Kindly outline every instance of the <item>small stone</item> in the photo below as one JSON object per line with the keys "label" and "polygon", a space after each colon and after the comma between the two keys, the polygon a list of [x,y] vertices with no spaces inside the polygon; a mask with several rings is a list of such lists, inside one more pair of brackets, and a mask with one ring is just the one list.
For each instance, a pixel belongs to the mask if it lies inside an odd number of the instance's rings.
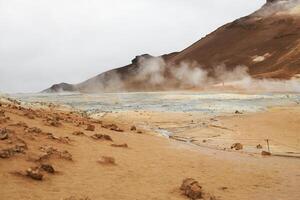
{"label": "small stone", "polygon": [[240,143],[234,143],[231,147],[231,149],[240,150],[244,149],[243,148],[243,145]]}
{"label": "small stone", "polygon": [[98,134],[98,133],[93,135],[90,137],[96,140],[100,139],[101,140],[113,141],[111,137],[109,135],[103,134]]}
{"label": "small stone", "polygon": [[261,144],[259,144],[255,147],[258,149],[262,149],[263,148]]}
{"label": "small stone", "polygon": [[48,164],[42,164],[41,166],[41,170],[42,169],[47,172],[50,173],[54,173],[55,171],[52,165]]}
{"label": "small stone", "polygon": [[134,126],[131,126],[130,130],[132,131],[136,131],[137,130],[136,126],[132,125]]}
{"label": "small stone", "polygon": [[184,179],[180,188],[180,190],[182,190],[186,196],[193,200],[200,199],[202,198],[202,193],[203,195],[202,188],[197,181],[191,178],[186,178],[188,179]]}
{"label": "small stone", "polygon": [[111,144],[112,147],[117,147],[124,148],[128,148],[128,146],[125,142],[124,144]]}
{"label": "small stone", "polygon": [[84,135],[84,133],[80,131],[76,131],[72,133],[73,135],[78,136]]}
{"label": "small stone", "polygon": [[26,170],[26,176],[27,176],[35,180],[39,180],[39,181],[43,179],[43,174],[39,171],[38,167],[37,169],[29,168]]}
{"label": "small stone", "polygon": [[98,160],[98,163],[105,165],[116,165],[115,159],[113,157],[103,156],[102,155],[101,159]]}
{"label": "small stone", "polygon": [[271,156],[271,153],[266,151],[262,151],[261,154],[263,156]]}
{"label": "small stone", "polygon": [[0,129],[0,140],[3,140],[8,139],[9,135],[8,137],[8,132],[9,132],[5,127],[4,129]]}
{"label": "small stone", "polygon": [[86,130],[89,131],[94,131],[95,130],[95,126],[90,124],[88,124]]}

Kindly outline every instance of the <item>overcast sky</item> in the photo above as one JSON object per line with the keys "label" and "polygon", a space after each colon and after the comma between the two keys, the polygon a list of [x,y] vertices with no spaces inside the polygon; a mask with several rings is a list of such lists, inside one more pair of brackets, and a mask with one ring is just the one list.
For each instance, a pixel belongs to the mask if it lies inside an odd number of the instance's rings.
{"label": "overcast sky", "polygon": [[262,6],[265,0],[253,0],[249,1],[241,0],[0,0],[0,92],[35,92],[45,89],[53,84],[62,82],[77,83],[107,70],[128,64],[135,55],[147,53],[154,55],[159,55],[182,50],[225,23],[249,14]]}

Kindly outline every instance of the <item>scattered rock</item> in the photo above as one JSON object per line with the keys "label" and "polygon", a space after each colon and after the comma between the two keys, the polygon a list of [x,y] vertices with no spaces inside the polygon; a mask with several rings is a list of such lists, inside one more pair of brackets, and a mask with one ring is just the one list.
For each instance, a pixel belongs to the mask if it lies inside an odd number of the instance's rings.
{"label": "scattered rock", "polygon": [[125,142],[124,144],[111,144],[112,147],[117,147],[124,148],[128,148],[128,146]]}
{"label": "scattered rock", "polygon": [[98,133],[93,135],[90,137],[96,140],[100,140],[98,139],[102,140],[113,141],[111,137],[109,135],[103,134],[98,134]]}
{"label": "scattered rock", "polygon": [[105,165],[116,165],[115,159],[113,157],[103,156],[102,155],[101,159],[98,160],[98,163]]}
{"label": "scattered rock", "polygon": [[107,125],[102,125],[102,127],[108,129],[119,132],[123,132],[125,131],[121,129],[115,124],[109,124]]}
{"label": "scattered rock", "polygon": [[142,134],[142,131],[140,130],[137,131],[138,134]]}
{"label": "scattered rock", "polygon": [[231,149],[240,150],[244,149],[243,148],[243,145],[240,143],[234,143],[231,147]]}
{"label": "scattered rock", "polygon": [[62,125],[61,121],[60,123],[58,119],[60,118],[53,119],[49,118],[47,119],[46,120],[46,125],[56,127],[58,127]]}
{"label": "scattered rock", "polygon": [[58,150],[52,147],[40,147],[40,150],[45,153],[47,153],[40,158],[40,160],[47,159],[51,156],[56,156],[63,159],[72,161],[72,155],[67,151],[66,150],[61,152],[61,151]]}
{"label": "scattered rock", "polygon": [[261,144],[259,144],[255,147],[258,149],[262,149],[263,148]]}
{"label": "scattered rock", "polygon": [[84,135],[84,133],[80,131],[76,131],[72,133],[72,135],[79,136]]}
{"label": "scattered rock", "polygon": [[131,126],[130,130],[132,131],[136,131],[137,130],[136,126],[132,125],[134,126]]}
{"label": "scattered rock", "polygon": [[4,110],[0,110],[0,117],[5,117],[5,111]]}
{"label": "scattered rock", "polygon": [[55,171],[52,165],[48,164],[41,164],[40,168],[49,173],[52,173],[52,175]]}
{"label": "scattered rock", "polygon": [[202,188],[197,181],[191,178],[186,178],[188,179],[184,179],[180,188],[181,192],[182,190],[184,194],[185,195],[191,199],[194,200],[203,198],[202,197],[203,193]]}
{"label": "scattered rock", "polygon": [[11,124],[10,126],[15,126],[19,127],[28,128],[28,125],[24,122],[19,122],[15,124]]}
{"label": "scattered rock", "polygon": [[87,131],[94,131],[95,130],[95,126],[90,124],[88,124],[86,128]]}
{"label": "scattered rock", "polygon": [[8,139],[9,135],[8,134],[9,131],[5,128],[4,129],[0,129],[0,140],[3,140]]}
{"label": "scattered rock", "polygon": [[60,157],[64,159],[72,161],[70,160],[72,160],[72,156],[69,152],[65,150],[66,151],[64,151],[60,153]]}
{"label": "scattered rock", "polygon": [[43,175],[38,168],[28,168],[26,171],[26,176],[27,176],[35,180],[37,180],[41,181],[43,179]]}
{"label": "scattered rock", "polygon": [[237,110],[236,109],[235,114],[243,114],[243,113]]}
{"label": "scattered rock", "polygon": [[27,150],[27,145],[25,144],[21,144],[19,145],[15,145],[14,147],[3,149],[0,150],[0,158],[9,158],[15,155],[15,154],[24,153],[25,153],[26,148]]}
{"label": "scattered rock", "polygon": [[47,134],[49,139],[57,140],[58,141],[62,143],[69,144],[71,140],[70,139],[69,137],[58,137],[52,134],[53,133],[49,133]]}
{"label": "scattered rock", "polygon": [[42,133],[42,130],[39,128],[35,127],[31,127],[29,128],[25,128],[25,132],[30,133]]}
{"label": "scattered rock", "polygon": [[271,156],[271,153],[266,151],[262,151],[261,154],[261,155],[266,156]]}

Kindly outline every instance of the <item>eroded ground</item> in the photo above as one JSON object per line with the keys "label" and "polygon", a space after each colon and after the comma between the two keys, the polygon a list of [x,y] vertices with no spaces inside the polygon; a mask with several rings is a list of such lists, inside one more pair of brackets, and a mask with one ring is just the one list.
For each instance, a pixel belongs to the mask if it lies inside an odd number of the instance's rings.
{"label": "eroded ground", "polygon": [[[262,156],[258,153],[245,152],[241,153],[235,150],[225,151],[194,145],[188,143],[157,136],[156,128],[172,130],[172,126],[180,130],[177,134],[184,138],[193,137],[195,143],[202,143],[204,138],[214,141],[210,136],[221,133],[223,137],[229,137],[233,141],[249,137],[273,138],[291,146],[300,145],[294,138],[298,138],[299,107],[274,109],[268,112],[249,115],[239,114],[214,118],[186,113],[182,114],[139,112],[115,113],[107,114],[98,120],[90,119],[79,113],[61,110],[50,105],[40,108],[25,108],[14,102],[5,101],[1,103],[0,127],[2,131],[0,143],[0,187],[1,199],[68,199],[71,195],[78,199],[82,197],[92,199],[188,199],[180,190],[181,183],[186,178],[191,177],[198,181],[204,191],[217,199],[288,199],[295,200],[300,198],[300,159],[271,156]],[[177,128],[185,123],[196,128],[182,135],[186,127]],[[230,149],[231,142],[219,144],[221,149],[226,148]],[[252,144],[241,141],[246,148]]]}

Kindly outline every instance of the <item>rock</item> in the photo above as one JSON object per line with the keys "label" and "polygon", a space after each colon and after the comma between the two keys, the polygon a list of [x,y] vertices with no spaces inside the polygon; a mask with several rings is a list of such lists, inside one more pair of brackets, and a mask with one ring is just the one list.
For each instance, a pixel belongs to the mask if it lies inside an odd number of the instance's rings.
{"label": "rock", "polygon": [[136,131],[137,130],[136,126],[132,125],[134,126],[131,126],[130,130],[132,131]]}
{"label": "rock", "polygon": [[142,131],[140,130],[137,131],[138,134],[142,134]]}
{"label": "rock", "polygon": [[119,132],[123,132],[125,131],[121,129],[115,124],[110,124],[108,125],[102,125],[102,127],[108,129]]}
{"label": "rock", "polygon": [[109,135],[103,134],[97,134],[99,133],[92,135],[91,138],[98,140],[98,139],[102,140],[113,141],[111,137]]}
{"label": "rock", "polygon": [[115,159],[113,157],[103,156],[102,155],[101,159],[98,160],[98,163],[105,165],[116,165]]}
{"label": "rock", "polygon": [[261,154],[261,155],[266,156],[271,156],[271,153],[266,151],[262,151]]}
{"label": "rock", "polygon": [[5,117],[5,111],[1,110],[0,111],[0,117]]}
{"label": "rock", "polygon": [[47,119],[46,121],[46,125],[56,127],[58,127],[62,125],[62,123],[57,120],[59,119]]}
{"label": "rock", "polygon": [[9,135],[8,137],[8,131],[5,127],[4,129],[0,129],[0,140],[3,140],[8,139]]}
{"label": "rock", "polygon": [[259,144],[255,147],[258,149],[262,149],[263,148],[261,144]]}
{"label": "rock", "polygon": [[42,164],[40,167],[40,168],[49,173],[52,173],[52,175],[55,171],[52,165],[48,164]]}
{"label": "rock", "polygon": [[36,127],[31,127],[29,128],[25,128],[25,132],[30,133],[42,133],[42,130]]}
{"label": "rock", "polygon": [[72,133],[72,135],[79,136],[84,135],[84,133],[80,131],[76,131]]}
{"label": "rock", "polygon": [[60,157],[64,159],[72,161],[70,160],[72,160],[72,156],[69,152],[65,150],[66,151],[64,151],[60,153]]}
{"label": "rock", "polygon": [[184,179],[180,188],[181,192],[182,190],[184,194],[185,195],[191,199],[194,200],[203,198],[202,197],[203,193],[202,188],[197,181],[191,178],[186,178],[188,179]]}
{"label": "rock", "polygon": [[124,144],[111,144],[112,147],[117,147],[124,148],[128,148],[128,146],[125,142]]}
{"label": "rock", "polygon": [[0,158],[9,158],[15,155],[16,154],[20,153],[24,153],[27,148],[27,145],[25,144],[18,144],[20,145],[16,145],[13,147],[5,149],[1,149],[0,152]]}
{"label": "rock", "polygon": [[43,179],[43,175],[38,168],[28,168],[26,171],[26,176],[27,176],[35,180],[41,180]]}
{"label": "rock", "polygon": [[243,113],[237,110],[236,109],[235,114],[243,114]]}
{"label": "rock", "polygon": [[244,149],[243,148],[243,145],[240,143],[234,143],[231,147],[231,149],[240,150]]}
{"label": "rock", "polygon": [[88,124],[86,130],[89,131],[94,131],[95,130],[95,126],[90,124]]}

